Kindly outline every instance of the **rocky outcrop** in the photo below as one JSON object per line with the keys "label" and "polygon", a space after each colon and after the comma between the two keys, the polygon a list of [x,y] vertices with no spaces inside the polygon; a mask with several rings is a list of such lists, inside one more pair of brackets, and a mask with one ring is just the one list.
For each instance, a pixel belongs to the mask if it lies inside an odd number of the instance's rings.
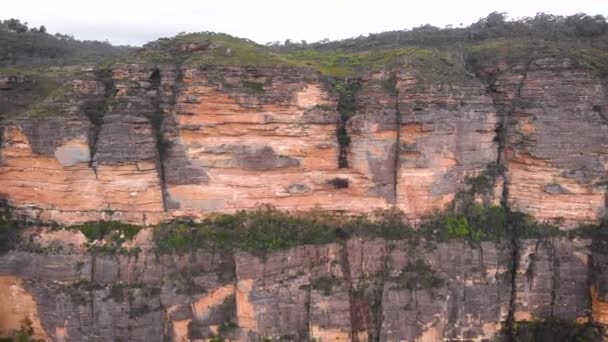
{"label": "rocky outcrop", "polygon": [[12,119],[3,123],[2,156],[0,170],[3,197],[9,200],[10,204],[26,215],[46,221],[70,223],[102,219],[113,219],[141,223],[156,222],[163,211],[160,181],[158,174],[159,159],[155,143],[156,136],[151,123],[151,115],[157,110],[152,102],[157,96],[148,94],[154,91],[150,83],[151,69],[133,67],[124,69],[116,67],[112,78],[117,90],[116,94],[93,71],[86,71],[66,80],[61,89],[65,94],[46,100],[19,118]]}
{"label": "rocky outcrop", "polygon": [[[347,82],[328,81],[318,74],[305,69],[232,66],[116,65],[109,71],[86,69],[66,74],[55,94],[28,106],[21,116],[10,115],[3,120],[0,174],[1,195],[8,205],[27,216],[64,223],[109,219],[148,224],[179,217],[201,218],[215,211],[228,212],[269,204],[283,210],[320,210],[365,213],[379,209],[398,208],[414,223],[432,212],[447,208],[460,192],[470,189],[470,180],[481,175],[491,177],[483,200],[489,204],[503,204],[541,220],[562,223],[566,227],[598,222],[606,214],[607,163],[606,87],[598,77],[567,60],[539,59],[524,65],[490,65],[479,71],[486,84],[454,66],[450,76],[429,75],[411,65],[368,74]],[[0,95],[27,87],[29,80],[2,76]],[[24,107],[4,96],[2,102],[6,108]],[[357,91],[344,95],[348,84],[355,84]]]}
{"label": "rocky outcrop", "polygon": [[569,227],[582,223],[596,222],[606,214],[606,186],[605,181],[608,169],[606,149],[608,145],[608,124],[605,113],[607,106],[606,87],[599,78],[591,73],[578,69],[568,60],[549,59],[532,60],[528,65],[502,66],[491,70],[497,79],[493,84],[494,89],[491,93],[495,100],[499,114],[503,118],[504,140],[504,164],[506,168],[506,180],[509,191],[507,197],[508,204],[512,209],[530,214],[538,219],[560,222]]}
{"label": "rocky outcrop", "polygon": [[[0,296],[8,306],[15,300],[31,304],[20,306],[14,317],[28,316],[34,319],[35,331],[53,341],[125,340],[134,341],[185,341],[206,339],[215,336],[241,341],[314,339],[351,341],[478,340],[498,339],[513,321],[554,319],[605,324],[605,255],[592,247],[589,239],[554,238],[517,240],[515,244],[486,242],[476,245],[457,240],[442,242],[351,238],[334,244],[301,246],[259,257],[240,251],[229,252],[200,250],[182,255],[158,255],[148,248],[150,231],[145,229],[130,243],[143,249],[137,254],[104,255],[77,249],[55,239],[79,241],[78,233],[61,231],[30,241],[38,241],[40,248],[32,251],[12,251],[0,258],[0,291],[10,297]],[[59,244],[65,244],[62,249],[48,249]],[[2,328],[15,329],[14,325],[6,324]]]}
{"label": "rocky outcrop", "polygon": [[399,96],[398,105],[400,118],[399,147],[399,165],[396,182],[397,196],[397,207],[411,219],[419,219],[430,212],[443,209],[453,201],[457,192],[467,189],[466,179],[478,176],[487,169],[489,164],[496,163],[498,147],[494,136],[498,120],[491,98],[486,95],[484,86],[479,82],[470,78],[458,79],[449,83],[424,79],[415,73],[405,72],[398,75],[396,85]]}
{"label": "rocky outcrop", "polygon": [[336,136],[336,123],[338,119],[336,97],[316,74],[292,69],[283,70],[251,68],[207,67],[184,70],[183,81],[172,116],[169,120],[172,144],[166,160],[168,202],[175,215],[198,215],[214,211],[228,211],[253,208],[261,204],[270,204],[285,210],[305,210],[317,206],[326,210],[344,210],[357,212],[386,207],[386,199],[369,191],[373,186],[370,179],[355,170],[338,168],[339,145]]}

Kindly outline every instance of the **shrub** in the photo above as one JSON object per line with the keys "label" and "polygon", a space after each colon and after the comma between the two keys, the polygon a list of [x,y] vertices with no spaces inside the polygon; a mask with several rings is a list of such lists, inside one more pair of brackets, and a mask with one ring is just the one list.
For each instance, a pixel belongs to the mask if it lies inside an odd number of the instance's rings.
{"label": "shrub", "polygon": [[335,276],[331,275],[332,276],[324,276],[313,279],[310,284],[311,288],[322,292],[326,296],[331,295],[332,289],[339,286],[340,284],[339,280]]}
{"label": "shrub", "polygon": [[96,222],[87,222],[74,228],[81,231],[87,238],[88,242],[93,242],[96,240],[102,240],[106,239],[119,245],[126,241],[131,240],[139,231],[140,227],[133,225],[124,223],[117,221],[100,221]]}
{"label": "shrub", "polygon": [[264,93],[265,92],[263,83],[258,82],[246,80],[245,80],[241,82],[241,83],[245,90],[251,93],[258,94]]}
{"label": "shrub", "polygon": [[199,223],[189,222],[176,222],[160,226],[155,230],[154,235],[157,251],[162,252],[182,252],[198,248],[214,248],[225,249],[238,248],[257,255],[263,255],[276,250],[285,249],[306,244],[319,244],[333,242],[336,238],[335,229],[311,217],[299,216],[279,211],[269,206],[265,206],[249,212],[241,211],[234,214],[223,214],[208,218]]}
{"label": "shrub", "polygon": [[397,80],[395,74],[391,74],[389,78],[382,80],[382,86],[385,91],[390,94],[396,96],[398,93],[397,84]]}
{"label": "shrub", "polygon": [[471,231],[466,217],[462,215],[448,214],[445,219],[445,223],[448,233],[450,237],[462,238],[470,236]]}
{"label": "shrub", "polygon": [[16,246],[19,240],[18,233],[20,226],[19,222],[16,221],[11,218],[10,214],[0,214],[0,255],[4,254]]}
{"label": "shrub", "polygon": [[393,280],[397,282],[398,288],[406,288],[410,290],[429,289],[439,287],[443,285],[443,280],[437,277],[429,265],[423,259],[417,259],[416,261],[408,263],[404,268],[401,274]]}
{"label": "shrub", "polygon": [[9,341],[20,342],[43,342],[43,340],[41,339],[34,338],[35,332],[33,326],[33,322],[27,317],[21,321],[21,325],[20,329],[15,332],[14,337]]}

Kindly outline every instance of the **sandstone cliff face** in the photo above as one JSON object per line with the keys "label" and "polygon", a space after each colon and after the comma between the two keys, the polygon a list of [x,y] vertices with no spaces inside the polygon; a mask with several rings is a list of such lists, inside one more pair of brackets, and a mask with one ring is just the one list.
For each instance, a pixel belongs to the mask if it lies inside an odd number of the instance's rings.
{"label": "sandstone cliff face", "polygon": [[[262,204],[270,204],[282,209],[309,209],[316,206],[326,210],[367,211],[371,208],[386,206],[386,200],[368,192],[372,185],[369,179],[354,170],[338,169],[339,145],[335,134],[338,117],[335,97],[317,75],[295,70],[288,70],[216,67],[184,70],[182,83],[172,117],[166,122],[171,122],[172,146],[165,164],[169,208],[175,210],[174,215],[198,215],[205,212],[250,209]],[[349,183],[347,187],[337,188],[332,183],[337,178]]]}
{"label": "sandstone cliff face", "polygon": [[528,213],[540,220],[562,221],[567,225],[573,226],[578,223],[595,222],[606,214],[606,178],[608,168],[606,150],[608,142],[608,127],[605,114],[607,103],[606,88],[600,79],[587,72],[577,70],[569,60],[542,59],[531,61],[528,65],[504,66],[496,74],[495,89],[493,93],[499,113],[503,117],[504,140],[504,164],[506,168],[506,180],[509,191],[507,197],[508,204],[512,209]]}
{"label": "sandstone cliff face", "polygon": [[[461,241],[437,243],[353,238],[334,244],[298,247],[258,257],[242,252],[197,251],[183,255],[157,255],[146,247],[149,230],[143,230],[133,242],[144,249],[137,255],[102,255],[79,250],[56,238],[79,241],[78,233],[54,232],[42,242],[38,251],[12,251],[0,258],[0,293],[9,294],[0,298],[9,305],[16,299],[27,304],[14,311],[16,323],[23,316],[33,317],[38,333],[54,341],[87,341],[106,340],[139,341],[188,341],[203,340],[218,334],[228,339],[241,341],[278,340],[398,341],[471,340],[498,339],[510,320],[566,319],[605,324],[605,280],[606,256],[590,247],[591,240],[560,238],[518,240],[515,244],[484,242],[477,247]],[[52,251],[44,246],[55,246],[62,243],[65,248]],[[11,329],[10,321],[4,321],[2,329]]]}
{"label": "sandstone cliff face", "polygon": [[[2,163],[0,170],[3,195],[12,205],[41,220],[68,223],[110,218],[143,223],[163,212],[159,178],[157,170],[158,158],[155,145],[155,136],[146,114],[154,110],[147,97],[149,73],[135,69],[128,70],[116,69],[114,79],[126,78],[121,72],[140,81],[131,88],[118,82],[118,94],[107,94],[105,86],[93,72],[85,72],[67,80],[63,86],[65,94],[39,104],[46,113],[38,117],[15,118],[3,123]],[[91,119],[105,106],[108,112],[102,117]],[[112,97],[112,104],[108,103],[107,97]]]}
{"label": "sandstone cliff face", "polygon": [[[598,222],[606,213],[607,144],[606,88],[599,78],[566,60],[541,59],[522,66],[490,65],[480,73],[489,80],[487,86],[468,74],[448,80],[428,77],[412,66],[362,76],[353,95],[354,110],[348,118],[339,112],[342,94],[318,74],[301,69],[210,66],[201,67],[137,65],[114,65],[110,74],[86,69],[64,76],[61,96],[50,96],[19,114],[2,120],[0,183],[7,204],[28,216],[65,223],[110,219],[149,224],[177,217],[201,217],[216,211],[228,212],[268,204],[287,210],[304,210],[316,207],[330,211],[366,212],[396,207],[414,221],[450,205],[458,192],[468,189],[467,180],[488,172],[492,168],[505,171],[504,175],[494,172],[494,189],[485,200],[497,205],[502,199],[511,209],[527,213],[542,221],[563,222],[566,227]],[[28,80],[3,76],[0,94],[20,93]],[[5,95],[0,102],[9,112],[25,106],[24,99]],[[338,135],[343,123],[348,142]]]}
{"label": "sandstone cliff face", "polygon": [[399,74],[397,82],[399,101],[400,126],[399,139],[399,167],[396,181],[397,195],[397,205],[410,219],[418,219],[431,211],[444,209],[453,199],[458,191],[466,189],[466,178],[477,176],[487,169],[488,165],[497,161],[497,144],[495,140],[495,131],[498,119],[490,97],[485,94],[485,88],[481,83],[469,78],[451,84],[435,81],[424,81],[414,73],[406,72]]}

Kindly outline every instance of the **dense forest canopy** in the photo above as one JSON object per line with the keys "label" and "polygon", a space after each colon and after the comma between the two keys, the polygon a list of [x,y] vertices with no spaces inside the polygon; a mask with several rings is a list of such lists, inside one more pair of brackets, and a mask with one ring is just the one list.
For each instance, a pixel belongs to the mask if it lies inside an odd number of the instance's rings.
{"label": "dense forest canopy", "polygon": [[57,34],[49,34],[44,26],[36,27],[31,27],[25,22],[16,19],[0,20],[0,66],[53,64],[58,65],[99,62],[124,55],[134,49],[130,47],[120,46],[113,46],[109,42],[91,41],[80,41],[69,35]]}

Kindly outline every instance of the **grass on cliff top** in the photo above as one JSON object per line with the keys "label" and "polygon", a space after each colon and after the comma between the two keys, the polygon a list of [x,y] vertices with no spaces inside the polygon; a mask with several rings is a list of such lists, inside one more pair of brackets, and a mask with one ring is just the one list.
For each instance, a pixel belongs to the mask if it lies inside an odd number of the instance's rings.
{"label": "grass on cliff top", "polygon": [[[504,62],[509,64],[526,63],[534,59],[546,57],[569,58],[579,67],[590,70],[601,76],[608,75],[608,52],[580,41],[548,41],[537,39],[496,38],[462,44],[457,47],[451,46],[424,47],[414,46],[403,46],[391,48],[380,48],[361,51],[346,51],[340,48],[319,50],[311,48],[305,48],[282,51],[258,44],[250,40],[234,37],[226,34],[209,32],[181,34],[171,38],[163,38],[147,44],[143,48],[122,61],[128,62],[147,63],[182,63],[186,65],[229,65],[271,67],[295,67],[312,69],[324,75],[339,78],[349,78],[356,77],[364,73],[392,69],[396,67],[415,69],[419,76],[426,80],[443,82],[460,81],[469,77],[464,64],[473,72],[484,65]],[[183,47],[191,43],[210,43],[209,47],[199,51],[189,51]]]}
{"label": "grass on cliff top", "polygon": [[[250,40],[234,37],[226,34],[209,32],[176,35],[172,38],[163,38],[147,44],[140,50],[123,61],[127,62],[150,63],[182,63],[186,65],[231,65],[269,67],[287,67],[308,68],[319,72],[323,75],[340,78],[355,77],[363,73],[389,69],[397,65],[416,67],[423,77],[442,80],[449,78],[462,77],[464,71],[458,69],[448,53],[439,50],[411,47],[392,49],[385,49],[360,52],[346,52],[340,49],[330,51],[304,50],[296,50],[288,52],[279,52],[265,46],[260,45]],[[186,48],[189,43],[210,44],[207,48],[196,51],[188,51]]]}
{"label": "grass on cliff top", "polygon": [[484,65],[495,65],[500,63],[504,63],[512,65],[517,64],[524,65],[531,61],[543,58],[567,58],[573,61],[576,67],[581,69],[590,71],[600,77],[604,77],[608,76],[608,51],[588,45],[583,42],[568,41],[520,40],[503,38],[484,41],[476,44],[472,44],[467,47],[468,57],[468,67],[474,72]]}
{"label": "grass on cliff top", "polygon": [[[232,65],[273,66],[293,66],[284,57],[268,48],[247,39],[238,38],[227,34],[210,32],[180,34],[171,38],[162,38],[147,44],[141,49],[125,60],[126,62],[149,63],[182,63],[186,65]],[[209,44],[209,46],[198,51],[188,51],[187,45],[192,43]]]}
{"label": "grass on cliff top", "polygon": [[325,75],[342,78],[354,77],[363,73],[392,69],[397,66],[415,69],[419,76],[432,81],[444,81],[457,80],[466,76],[463,70],[458,68],[455,62],[448,53],[435,49],[428,49],[413,47],[359,52],[345,52],[341,50],[326,51],[304,50],[298,50],[286,53],[287,58],[303,66],[309,67],[320,72]]}
{"label": "grass on cliff top", "polygon": [[10,100],[19,104],[12,108],[8,107],[5,111],[0,114],[3,119],[7,119],[27,117],[38,118],[51,116],[60,114],[61,110],[56,102],[58,102],[69,96],[71,89],[65,82],[72,72],[64,69],[48,68],[4,68],[0,69],[0,75],[7,76],[14,76],[23,78],[25,82],[14,90]]}

